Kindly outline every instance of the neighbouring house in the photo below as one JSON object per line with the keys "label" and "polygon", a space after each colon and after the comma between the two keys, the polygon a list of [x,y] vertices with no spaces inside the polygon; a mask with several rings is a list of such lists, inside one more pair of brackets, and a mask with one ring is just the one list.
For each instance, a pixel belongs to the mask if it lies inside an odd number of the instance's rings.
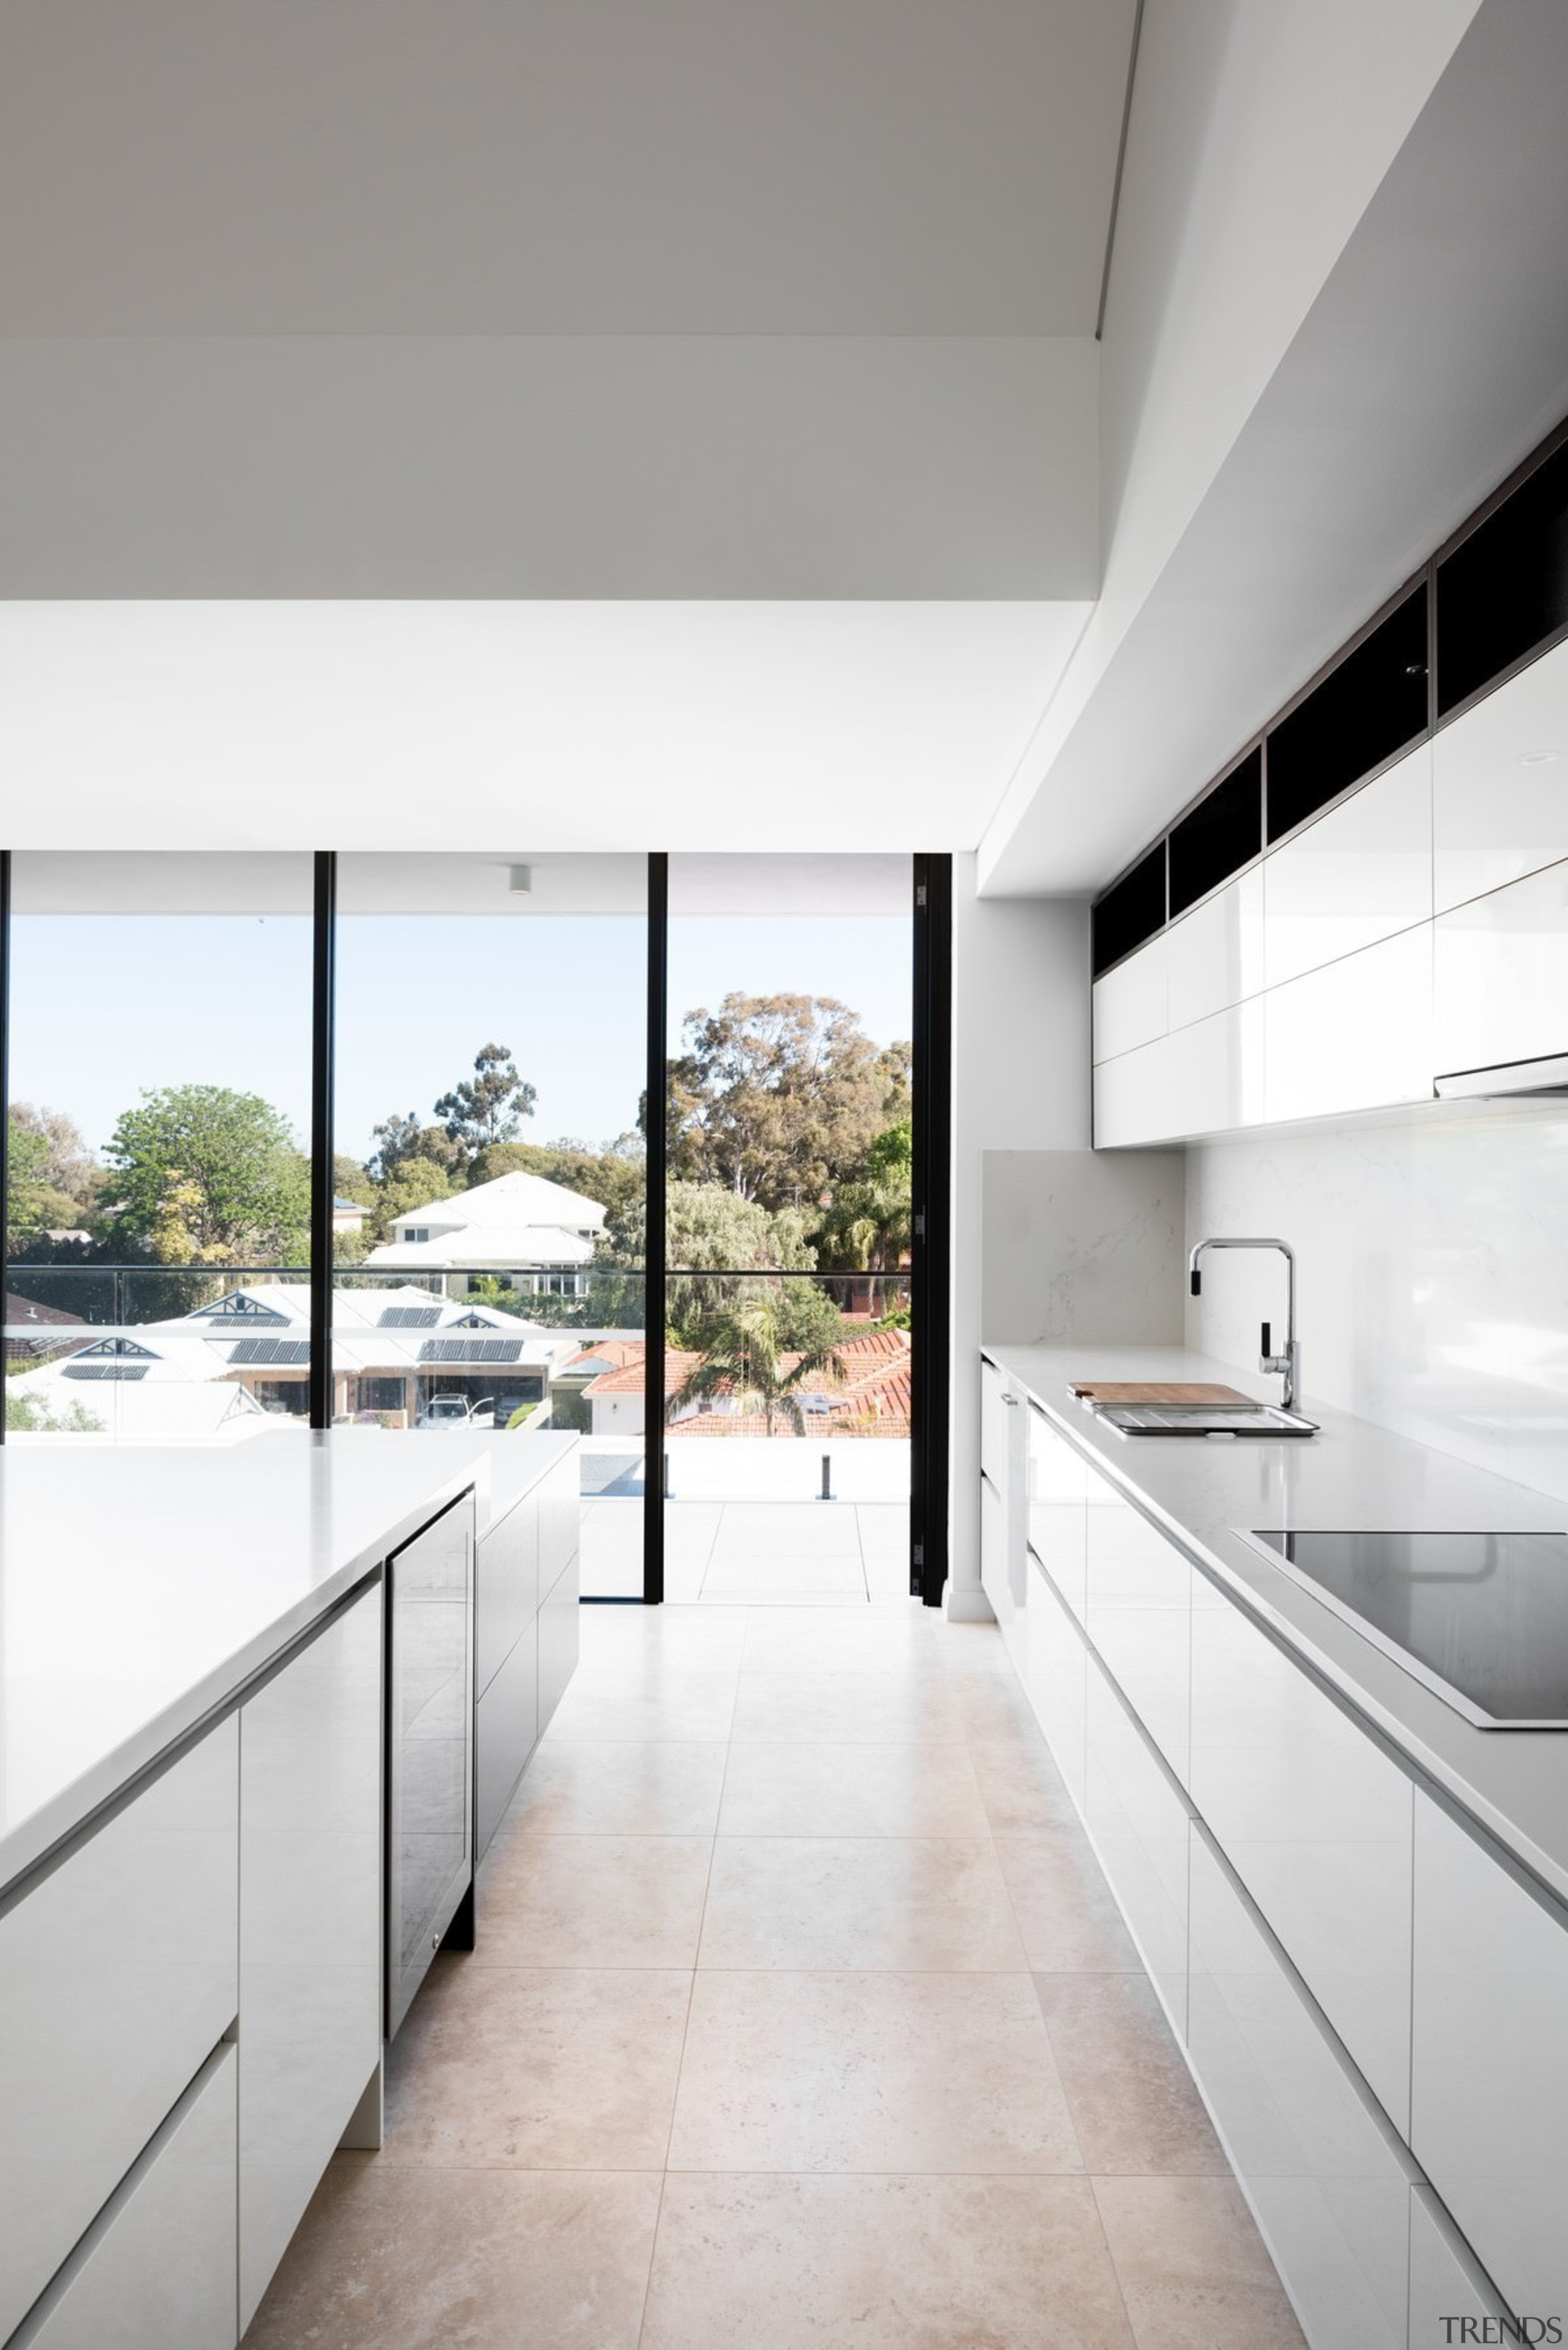
{"label": "neighbouring house", "polygon": [[333,1232],[357,1235],[362,1232],[365,1223],[371,1211],[369,1208],[341,1197],[335,1196],[333,1205]]}
{"label": "neighbouring house", "polygon": [[[906,1330],[875,1330],[847,1337],[838,1348],[838,1377],[823,1372],[796,1393],[806,1418],[806,1434],[814,1438],[908,1437],[910,1431],[910,1337]],[[765,1414],[748,1406],[745,1395],[720,1393],[686,1404],[678,1401],[683,1386],[701,1358],[698,1353],[670,1348],[664,1358],[669,1436],[681,1438],[761,1436],[769,1433]],[[643,1436],[646,1432],[644,1347],[640,1340],[613,1342],[623,1359],[605,1362],[581,1390],[588,1409],[592,1435]],[[775,1412],[774,1435],[792,1434],[790,1423]],[[579,1360],[590,1363],[606,1353],[603,1346],[590,1349]],[[787,1373],[800,1359],[785,1354],[782,1366]],[[567,1377],[578,1367],[568,1363]]]}
{"label": "neighbouring house", "polygon": [[81,1317],[66,1310],[7,1292],[4,1295],[5,1355],[7,1365],[41,1363],[72,1351],[91,1332]]}
{"label": "neighbouring house", "polygon": [[371,1268],[405,1271],[423,1281],[439,1283],[446,1295],[466,1295],[472,1276],[494,1274],[523,1295],[588,1295],[587,1272],[607,1218],[605,1206],[538,1176],[514,1171],[459,1194],[412,1211],[394,1220],[392,1239],[369,1252],[366,1263]]}

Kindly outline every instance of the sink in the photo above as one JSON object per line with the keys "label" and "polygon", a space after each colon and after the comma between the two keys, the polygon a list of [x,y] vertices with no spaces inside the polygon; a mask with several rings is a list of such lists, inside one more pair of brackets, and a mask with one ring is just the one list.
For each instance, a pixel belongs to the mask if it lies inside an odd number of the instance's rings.
{"label": "sink", "polygon": [[1243,1406],[1118,1404],[1098,1406],[1094,1414],[1123,1438],[1250,1439],[1269,1440],[1310,1437],[1317,1433],[1317,1424],[1280,1406],[1259,1404]]}

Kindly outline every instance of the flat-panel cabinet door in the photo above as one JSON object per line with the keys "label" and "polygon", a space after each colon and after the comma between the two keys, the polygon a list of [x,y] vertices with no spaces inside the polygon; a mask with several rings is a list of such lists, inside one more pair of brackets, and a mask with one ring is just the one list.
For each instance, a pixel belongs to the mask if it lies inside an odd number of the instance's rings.
{"label": "flat-panel cabinet door", "polygon": [[1568,858],[1568,642],[1548,651],[1439,731],[1432,744],[1434,789],[1434,875],[1437,909],[1441,911]]}
{"label": "flat-panel cabinet door", "polygon": [[238,1886],[238,1736],[233,1719],[217,1725],[0,1915],[0,2341],[11,2334],[232,2024],[239,2004],[234,1925]]}
{"label": "flat-panel cabinet door", "polygon": [[1265,1116],[1264,997],[1258,996],[1199,1021],[1094,1069],[1094,1137],[1096,1147],[1128,1146],[1227,1131],[1255,1124]]}
{"label": "flat-panel cabinet door", "polygon": [[538,1489],[539,1545],[538,1593],[541,1600],[555,1587],[563,1570],[579,1553],[581,1512],[579,1456],[575,1451],[572,1456],[548,1473]]}
{"label": "flat-panel cabinet door", "polygon": [[1563,2119],[1568,2100],[1568,1916],[1525,1887],[1494,1853],[1421,1793],[1416,1802],[1414,2028],[1411,2144],[1422,2168],[1500,2293],[1521,2314],[1568,2314],[1568,2141]]}
{"label": "flat-panel cabinet door", "polygon": [[508,1805],[538,1733],[538,1622],[531,1618],[476,1704],[475,1860],[482,1858]]}
{"label": "flat-panel cabinet door", "polygon": [[1314,2350],[1406,2350],[1409,2188],[1416,2168],[1375,2102],[1322,2026],[1268,1933],[1235,1886],[1199,1827],[1194,1827],[1190,1856],[1190,1963],[1189,2039],[1192,2063]]}
{"label": "flat-panel cabinet door", "polygon": [[1094,984],[1092,993],[1093,1059],[1097,1063],[1138,1047],[1165,1034],[1168,1024],[1167,975],[1168,936],[1162,933],[1147,942]]}
{"label": "flat-panel cabinet door", "polygon": [[1083,1458],[1037,1407],[1030,1405],[1026,1416],[1028,1451],[1026,1513],[1027,1543],[1081,1621],[1085,1605],[1086,1511],[1092,1473]]}
{"label": "flat-panel cabinet door", "polygon": [[[1500,2324],[1509,2314],[1427,2182],[1417,2182],[1411,2189],[1409,2350],[1446,2350],[1449,2343],[1509,2341]],[[1459,2320],[1478,2322],[1469,2334],[1460,2334]],[[1486,2320],[1492,2321],[1490,2334],[1480,2329]]]}
{"label": "flat-panel cabinet door", "polygon": [[537,1609],[540,1584],[540,1503],[537,1491],[524,1494],[502,1518],[491,1525],[476,1544],[474,1572],[474,1688],[481,1696],[511,1651],[524,1627],[532,1623]]}
{"label": "flat-panel cabinet door", "polygon": [[1027,1616],[1027,1660],[1023,1678],[1033,1710],[1063,1779],[1081,1812],[1085,1800],[1085,1760],[1086,1648],[1077,1625],[1054,1589],[1038,1561],[1029,1557],[1031,1585]]}
{"label": "flat-panel cabinet door", "polygon": [[1263,863],[1264,983],[1274,987],[1428,920],[1432,911],[1431,747],[1425,742],[1270,855]]}
{"label": "flat-panel cabinet door", "polygon": [[1175,1546],[1105,1480],[1092,1473],[1086,1518],[1086,1627],[1090,1641],[1179,1780],[1187,1783],[1189,1764],[1189,1623],[1194,1570]]}
{"label": "flat-panel cabinet door", "polygon": [[240,2319],[247,2325],[379,2057],[382,2024],[382,1588],[368,1590],[257,1691],[241,1710],[240,2044]]}
{"label": "flat-panel cabinet door", "polygon": [[542,1736],[576,1668],[580,1644],[579,1565],[575,1556],[542,1600],[538,1620],[538,1730]]}
{"label": "flat-panel cabinet door", "polygon": [[1004,1635],[1012,1619],[1014,1607],[1008,1568],[1008,1514],[1003,1496],[984,1471],[981,1480],[980,1519],[980,1558],[981,1587]]}
{"label": "flat-panel cabinet door", "polygon": [[1222,1011],[1255,993],[1262,986],[1262,867],[1257,865],[1173,924],[1167,934],[1168,1025],[1172,1032]]}
{"label": "flat-panel cabinet door", "polygon": [[1187,2008],[1188,1925],[1187,1897],[1189,1808],[1131,1721],[1092,1655],[1087,1659],[1085,1818],[1102,1865],[1177,2033],[1185,2037]]}
{"label": "flat-panel cabinet door", "polygon": [[167,2126],[11,2344],[11,2350],[231,2350],[236,2340],[236,2048],[232,2043],[216,2053]]}
{"label": "flat-panel cabinet door", "polygon": [[1397,2126],[1407,2129],[1410,2034],[1410,1916],[1414,1789],[1410,1781],[1357,1725],[1225,1596],[1206,1585],[1192,1615],[1191,1793],[1195,1807]]}
{"label": "flat-panel cabinet door", "polygon": [[1423,924],[1268,992],[1262,999],[1265,1023],[1264,1112],[1271,1122],[1313,1118],[1431,1098],[1433,1072],[1433,943],[1431,925]]}
{"label": "flat-panel cabinet door", "polygon": [[1441,915],[1435,925],[1435,1069],[1439,1075],[1568,1052],[1568,860]]}
{"label": "flat-panel cabinet door", "polygon": [[1006,1399],[1011,1393],[1011,1381],[984,1356],[981,1361],[981,1468],[999,1492],[1004,1494],[1007,1488],[1011,1412]]}

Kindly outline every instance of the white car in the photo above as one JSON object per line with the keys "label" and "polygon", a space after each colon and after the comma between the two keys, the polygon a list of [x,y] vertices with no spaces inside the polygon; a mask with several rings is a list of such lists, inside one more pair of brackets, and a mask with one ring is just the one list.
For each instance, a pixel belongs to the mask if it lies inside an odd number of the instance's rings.
{"label": "white car", "polygon": [[472,1401],[461,1394],[445,1393],[433,1396],[419,1412],[415,1425],[420,1428],[493,1425],[494,1412],[493,1399],[486,1398]]}

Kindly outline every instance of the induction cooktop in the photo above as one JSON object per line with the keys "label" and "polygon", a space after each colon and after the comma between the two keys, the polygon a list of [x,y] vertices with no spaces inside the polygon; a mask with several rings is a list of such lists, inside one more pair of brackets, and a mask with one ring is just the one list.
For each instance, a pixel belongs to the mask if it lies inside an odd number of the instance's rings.
{"label": "induction cooktop", "polygon": [[1290,1531],[1239,1528],[1241,1538],[1304,1586],[1471,1722],[1484,1729],[1568,1729],[1568,1534],[1553,1532]]}

